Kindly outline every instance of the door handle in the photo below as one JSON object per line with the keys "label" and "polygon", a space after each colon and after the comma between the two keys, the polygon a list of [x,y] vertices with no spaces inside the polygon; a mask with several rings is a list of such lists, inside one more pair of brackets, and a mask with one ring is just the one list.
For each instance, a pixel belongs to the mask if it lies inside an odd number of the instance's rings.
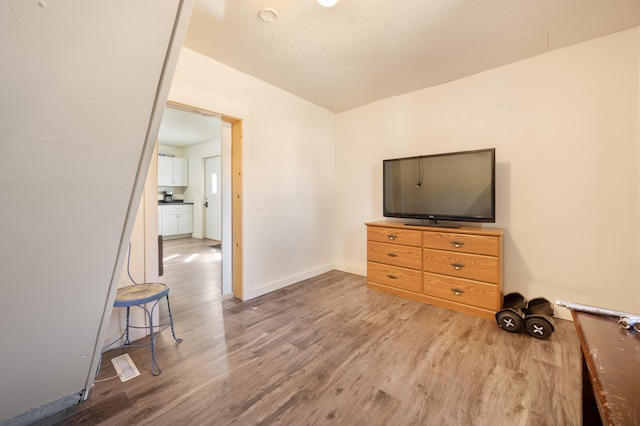
{"label": "door handle", "polygon": [[208,209],[208,201],[205,201],[204,205],[206,209],[207,207]]}

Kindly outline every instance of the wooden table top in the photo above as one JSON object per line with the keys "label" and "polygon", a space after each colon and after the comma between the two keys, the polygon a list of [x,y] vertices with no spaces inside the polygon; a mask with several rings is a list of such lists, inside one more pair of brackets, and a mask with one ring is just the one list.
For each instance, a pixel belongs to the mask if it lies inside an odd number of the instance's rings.
{"label": "wooden table top", "polygon": [[640,425],[640,332],[622,329],[618,324],[618,318],[609,316],[599,315],[576,311],[572,311],[573,316],[588,370],[597,404],[604,424],[615,425]]}

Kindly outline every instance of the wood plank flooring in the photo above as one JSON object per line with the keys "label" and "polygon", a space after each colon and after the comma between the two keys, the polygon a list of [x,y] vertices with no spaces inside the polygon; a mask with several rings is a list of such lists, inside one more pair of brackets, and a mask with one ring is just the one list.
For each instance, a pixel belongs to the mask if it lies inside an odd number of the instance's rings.
{"label": "wood plank flooring", "polygon": [[[178,336],[185,340],[176,346],[168,329],[157,340],[157,356],[163,374],[151,377],[149,351],[145,348],[128,350],[142,375],[122,384],[118,378],[96,383],[88,400],[40,423],[50,425],[156,425],[173,424],[198,425],[580,425],[580,349],[573,323],[557,319],[555,332],[548,341],[537,340],[525,334],[514,335],[499,329],[494,322],[366,289],[366,278],[336,270],[247,302],[221,298],[219,283],[220,271],[219,250],[210,248],[211,242],[194,239],[165,241],[165,275],[162,280],[170,286],[171,305]],[[115,373],[109,359],[120,351],[106,353],[98,379],[112,377]],[[197,255],[190,263],[183,262],[192,253]]]}

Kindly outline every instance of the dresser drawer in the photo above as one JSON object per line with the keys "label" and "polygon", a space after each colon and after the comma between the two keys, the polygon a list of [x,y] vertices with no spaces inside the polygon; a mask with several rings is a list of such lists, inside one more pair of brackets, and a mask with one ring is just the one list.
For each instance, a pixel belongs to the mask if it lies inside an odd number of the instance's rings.
{"label": "dresser drawer", "polygon": [[457,278],[428,273],[424,273],[423,293],[428,295],[469,305],[496,311],[500,309],[499,305],[500,301],[499,289],[497,285],[483,283]]}
{"label": "dresser drawer", "polygon": [[446,250],[460,252],[487,255],[498,256],[500,249],[500,242],[498,237],[466,234],[461,234],[442,232],[425,232],[423,239],[423,247],[428,248]]}
{"label": "dresser drawer", "polygon": [[422,249],[419,247],[369,241],[367,247],[367,257],[369,261],[382,263],[414,269],[422,269]]}
{"label": "dresser drawer", "polygon": [[367,232],[368,240],[371,241],[385,242],[389,243],[413,246],[422,247],[422,231],[389,228],[377,227],[368,227]]}
{"label": "dresser drawer", "polygon": [[369,281],[384,285],[420,293],[422,290],[422,272],[418,270],[415,270],[399,267],[373,262],[367,262],[367,277]]}
{"label": "dresser drawer", "polygon": [[469,254],[456,253],[440,250],[424,249],[423,251],[423,267],[425,272],[430,272],[492,283],[497,283],[499,279],[498,257]]}

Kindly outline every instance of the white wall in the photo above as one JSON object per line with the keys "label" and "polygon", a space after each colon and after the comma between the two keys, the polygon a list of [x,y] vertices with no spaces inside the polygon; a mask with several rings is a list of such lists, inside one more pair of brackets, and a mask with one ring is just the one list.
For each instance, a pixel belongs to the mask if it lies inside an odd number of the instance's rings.
{"label": "white wall", "polygon": [[[183,47],[169,97],[172,101],[243,119],[243,279],[245,298],[249,299],[333,268],[333,246],[335,178],[334,156],[335,118],[333,113]],[[259,201],[263,208],[257,209]]]}
{"label": "white wall", "polygon": [[[635,28],[435,87],[384,100],[338,115],[336,127],[337,235],[336,264],[339,269],[366,274],[366,234],[363,222],[382,219],[381,159],[490,147],[497,149],[497,222],[493,226],[507,229],[505,249],[505,292],[519,291],[529,298],[540,296],[631,311],[640,312],[638,293],[638,85],[639,29]],[[568,319],[568,312],[560,307],[558,314]]]}
{"label": "white wall", "polygon": [[[12,208],[3,208],[1,224],[0,269],[3,278],[0,305],[0,421],[21,415],[14,425],[77,402],[95,372],[105,328],[102,322],[110,312],[122,263],[122,246],[126,246],[142,191],[142,182],[153,151],[152,139],[160,124],[156,102],[164,104],[168,91],[162,78],[171,78],[176,49],[171,46],[172,36],[180,46],[186,26],[186,19],[180,20],[179,0],[158,3],[121,1],[101,2],[70,1],[60,2],[26,2],[12,0],[5,2],[0,16],[2,64],[0,68],[0,185]],[[186,2],[184,12],[187,18],[193,2]]]}

